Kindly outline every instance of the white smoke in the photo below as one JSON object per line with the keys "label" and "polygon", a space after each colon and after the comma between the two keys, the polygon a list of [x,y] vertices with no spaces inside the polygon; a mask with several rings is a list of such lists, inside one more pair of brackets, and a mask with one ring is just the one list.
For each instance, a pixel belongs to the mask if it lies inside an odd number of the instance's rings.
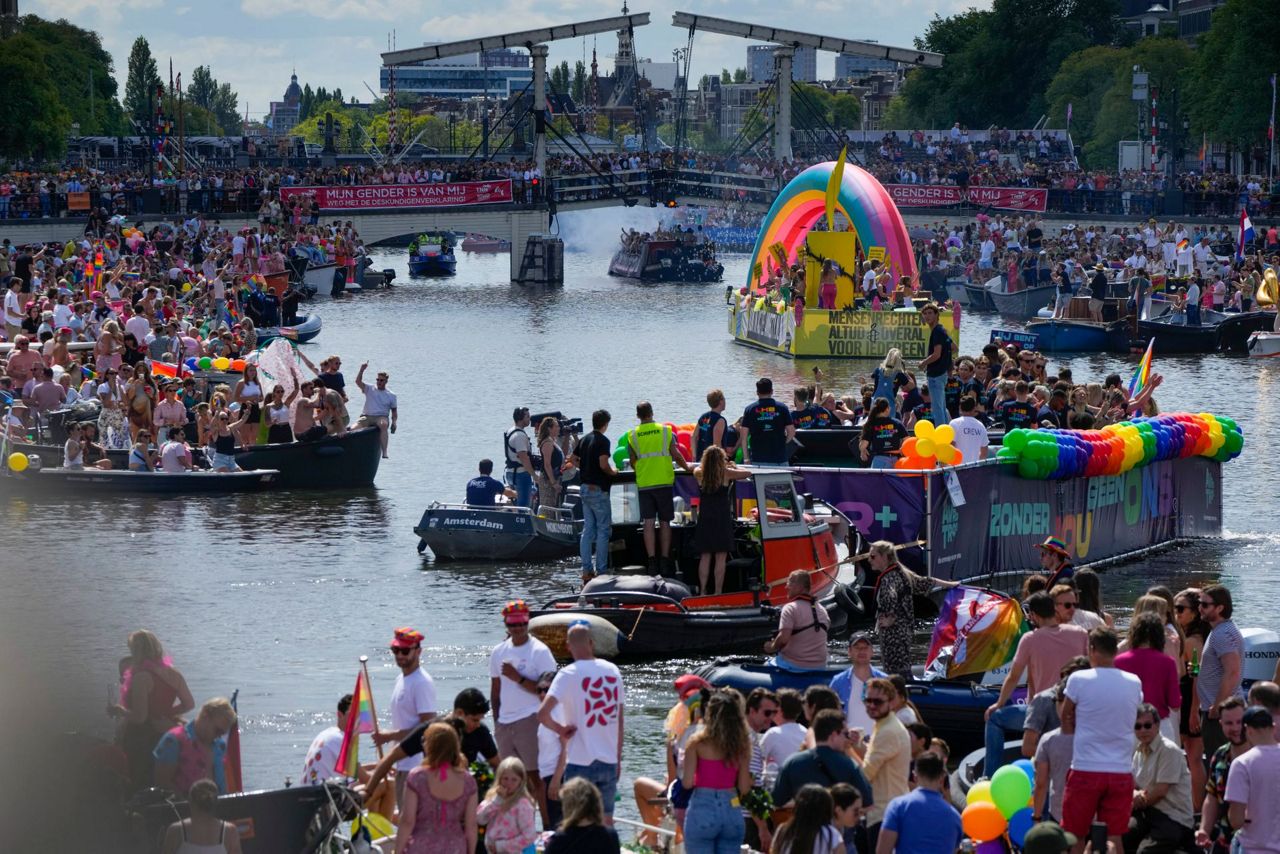
{"label": "white smoke", "polygon": [[621,231],[625,228],[652,233],[657,227],[663,209],[637,206],[632,208],[620,206],[562,213],[558,213],[553,231],[557,229],[567,251],[612,255],[619,247]]}

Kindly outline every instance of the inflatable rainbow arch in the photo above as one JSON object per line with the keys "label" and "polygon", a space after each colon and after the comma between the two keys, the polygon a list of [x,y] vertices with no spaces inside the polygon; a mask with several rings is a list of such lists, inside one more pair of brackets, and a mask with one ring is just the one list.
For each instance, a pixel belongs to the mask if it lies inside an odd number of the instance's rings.
{"label": "inflatable rainbow arch", "polygon": [[[810,166],[788,183],[770,208],[753,251],[745,288],[728,294],[730,332],[738,343],[791,357],[880,359],[895,347],[909,360],[926,356],[929,331],[916,307],[867,306],[858,299],[857,258],[882,259],[894,285],[903,276],[918,284],[918,271],[907,227],[887,190],[869,172],[846,162],[842,159]],[[804,303],[788,305],[764,292],[763,284],[770,270],[777,268],[784,253],[788,266],[797,262],[804,248],[807,282]],[[838,262],[845,274],[837,283],[837,309],[818,308],[821,262],[824,258]],[[847,230],[812,231],[821,218],[839,213],[848,223]],[[946,309],[938,320],[956,341],[958,317]]]}
{"label": "inflatable rainbow arch", "polygon": [[[883,247],[886,261],[896,279],[902,275],[917,279],[917,269],[907,228],[891,196],[879,181],[867,171],[853,164],[844,164],[834,206],[854,228],[865,255],[872,247]],[[809,167],[791,180],[771,206],[754,249],[749,270],[753,270],[774,243],[782,243],[792,264],[809,231],[825,213],[828,187],[833,173],[838,167],[837,162],[825,162]]]}

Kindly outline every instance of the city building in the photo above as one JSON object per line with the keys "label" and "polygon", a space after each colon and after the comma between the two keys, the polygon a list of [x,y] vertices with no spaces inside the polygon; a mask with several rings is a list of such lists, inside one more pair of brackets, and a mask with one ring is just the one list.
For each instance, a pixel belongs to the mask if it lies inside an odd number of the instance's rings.
{"label": "city building", "polygon": [[1198,37],[1209,30],[1211,15],[1213,11],[1224,4],[1226,0],[1177,0],[1173,7],[1177,17],[1179,38],[1190,41],[1194,47]]}
{"label": "city building", "polygon": [[[524,51],[509,49],[496,49],[396,67],[396,92],[401,93],[463,100],[479,97],[486,97],[502,101],[524,89],[532,81],[532,68],[530,56]],[[389,86],[389,69],[383,66],[380,70],[380,90],[387,93]]]}
{"label": "city building", "polygon": [[636,65],[636,70],[639,77],[648,80],[652,88],[657,90],[672,91],[677,90],[677,82],[680,72],[677,62],[657,62],[647,59],[640,59]]}
{"label": "city building", "polygon": [[869,74],[879,72],[892,72],[897,70],[897,63],[891,60],[846,54],[841,53],[836,56],[834,78],[838,80],[863,77]]}
{"label": "city building", "polygon": [[[756,110],[761,97],[768,92],[769,85],[767,81],[763,81],[735,84],[720,83],[717,116],[717,129],[720,140],[732,140],[741,133],[749,115]],[[771,122],[772,106],[760,110],[760,127],[762,131]]]}
{"label": "city building", "polygon": [[[747,72],[749,82],[766,82],[773,78],[775,67],[773,52],[778,48],[777,44],[763,44],[747,46]],[[792,67],[793,80],[803,82],[813,82],[817,81],[816,48],[802,46],[795,48]]]}
{"label": "city building", "polygon": [[272,136],[285,136],[300,122],[300,103],[302,95],[302,90],[298,83],[297,75],[294,73],[281,101],[270,103],[268,119],[266,123]]}

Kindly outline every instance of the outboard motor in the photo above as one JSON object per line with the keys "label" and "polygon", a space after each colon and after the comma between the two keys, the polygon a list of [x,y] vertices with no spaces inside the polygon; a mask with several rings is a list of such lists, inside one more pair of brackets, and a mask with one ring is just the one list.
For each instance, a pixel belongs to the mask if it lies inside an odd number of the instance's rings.
{"label": "outboard motor", "polygon": [[331,290],[331,296],[335,298],[343,296],[345,291],[346,277],[346,268],[339,268],[334,271]]}
{"label": "outboard motor", "polygon": [[386,268],[382,270],[383,280],[383,287],[390,287],[391,283],[395,276],[395,270],[391,268]]}

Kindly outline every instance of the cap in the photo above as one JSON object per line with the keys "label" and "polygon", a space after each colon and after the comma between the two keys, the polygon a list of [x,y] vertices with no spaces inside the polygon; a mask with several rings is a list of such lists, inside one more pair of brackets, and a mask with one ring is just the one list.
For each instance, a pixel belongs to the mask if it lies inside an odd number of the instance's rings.
{"label": "cap", "polygon": [[1272,715],[1268,709],[1258,705],[1248,706],[1244,713],[1243,720],[1244,725],[1256,729],[1264,729],[1274,727],[1274,720]]}
{"label": "cap", "polygon": [[682,698],[692,693],[711,688],[710,684],[706,679],[691,673],[680,676],[674,682],[674,686],[678,695]]}
{"label": "cap", "polygon": [[1050,536],[1042,543],[1036,545],[1036,548],[1056,553],[1064,557],[1069,557],[1070,555],[1063,541],[1059,538],[1054,536]]}
{"label": "cap", "polygon": [[1058,854],[1069,850],[1077,841],[1076,837],[1054,822],[1043,822],[1034,826],[1025,834],[1022,850],[1025,854]]}
{"label": "cap", "polygon": [[421,645],[424,638],[423,634],[411,628],[405,627],[395,629],[394,636],[391,646],[398,648],[413,648]]}
{"label": "cap", "polygon": [[514,624],[528,624],[530,617],[529,608],[523,600],[515,600],[507,603],[502,610],[502,615],[505,623],[509,625]]}
{"label": "cap", "polygon": [[862,631],[857,631],[852,634],[849,639],[849,646],[851,647],[860,642],[864,642],[869,645],[873,645],[873,641],[871,636],[868,632]]}

